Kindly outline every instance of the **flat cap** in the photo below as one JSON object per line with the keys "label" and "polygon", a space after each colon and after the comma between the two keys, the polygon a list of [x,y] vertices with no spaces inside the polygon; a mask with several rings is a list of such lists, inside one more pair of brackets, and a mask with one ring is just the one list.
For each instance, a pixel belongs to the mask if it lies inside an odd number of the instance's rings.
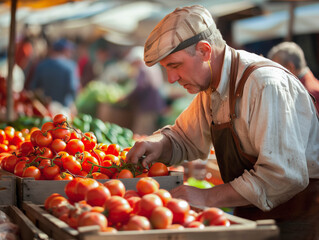
{"label": "flat cap", "polygon": [[183,49],[201,40],[207,39],[212,33],[211,26],[215,26],[212,16],[208,10],[202,6],[198,5],[189,6],[181,8],[177,8],[172,12],[164,17],[153,30],[148,37],[144,46],[144,61],[147,66],[152,66],[170,54]]}

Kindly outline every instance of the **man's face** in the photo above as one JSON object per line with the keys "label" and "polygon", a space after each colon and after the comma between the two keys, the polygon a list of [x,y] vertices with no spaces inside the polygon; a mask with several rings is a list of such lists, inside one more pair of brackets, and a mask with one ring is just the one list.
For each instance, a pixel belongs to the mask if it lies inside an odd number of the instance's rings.
{"label": "man's face", "polygon": [[207,63],[205,63],[200,55],[197,51],[194,56],[191,55],[184,50],[182,50],[175,53],[169,55],[159,62],[166,70],[169,83],[173,84],[174,82],[178,82],[182,86],[191,94],[196,94],[201,91],[206,90],[209,86],[211,78],[210,77],[210,71],[207,72]]}

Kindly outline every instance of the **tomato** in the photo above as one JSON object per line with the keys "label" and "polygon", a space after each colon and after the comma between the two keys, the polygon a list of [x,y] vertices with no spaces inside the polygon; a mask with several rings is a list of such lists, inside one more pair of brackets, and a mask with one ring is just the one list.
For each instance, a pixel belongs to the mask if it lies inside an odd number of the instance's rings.
{"label": "tomato", "polygon": [[101,164],[101,166],[106,167],[108,168],[100,168],[100,172],[106,174],[109,178],[113,178],[111,177],[118,171],[116,167],[111,167],[114,166],[111,160],[104,160]]}
{"label": "tomato", "polygon": [[51,131],[51,132],[53,139],[61,139],[66,142],[69,141],[70,137],[71,137],[71,133],[69,129],[60,127],[58,127]]}
{"label": "tomato", "polygon": [[72,180],[74,177],[70,174],[65,172],[61,172],[57,174],[56,174],[53,179],[54,180]]}
{"label": "tomato", "polygon": [[153,164],[150,168],[148,172],[148,176],[152,177],[161,176],[167,176],[169,173],[168,168],[165,164],[160,162],[157,162]]}
{"label": "tomato", "polygon": [[79,201],[84,200],[88,191],[95,188],[99,186],[99,184],[95,179],[89,178],[83,178],[83,180],[78,182],[76,185],[76,190],[75,188],[77,198],[76,201]]}
{"label": "tomato", "polygon": [[85,134],[84,132],[84,136],[81,139],[85,147],[86,152],[87,151],[91,151],[97,144],[97,139],[93,132],[86,132]]}
{"label": "tomato", "polygon": [[5,135],[6,133],[6,138],[9,142],[13,139],[15,131],[15,129],[11,126],[6,126],[4,129]]}
{"label": "tomato", "polygon": [[70,210],[70,203],[63,201],[62,203],[57,205],[57,206],[52,208],[51,211],[52,211],[52,215],[53,215],[58,218],[59,218],[63,215],[66,214],[68,214]]}
{"label": "tomato", "polygon": [[119,156],[120,150],[120,146],[117,144],[110,144],[107,149],[105,153],[107,156],[107,154],[111,154],[117,156]]}
{"label": "tomato", "polygon": [[107,228],[108,224],[108,220],[107,219],[103,214],[96,212],[86,212],[82,214],[81,214],[78,220],[78,227],[87,226],[96,225],[100,227],[100,230]]}
{"label": "tomato", "polygon": [[71,174],[78,175],[81,171],[82,170],[81,163],[78,161],[77,161],[75,157],[71,155],[64,157],[63,160],[63,167],[64,169],[69,171]]}
{"label": "tomato", "polygon": [[125,163],[126,161],[126,156],[128,152],[129,151],[121,151],[119,156]]}
{"label": "tomato", "polygon": [[115,233],[117,232],[117,229],[112,227],[107,227],[101,230],[102,232]]}
{"label": "tomato", "polygon": [[198,221],[193,221],[188,223],[184,226],[187,228],[197,228],[201,229],[205,228],[205,225],[202,223]]}
{"label": "tomato", "polygon": [[96,179],[109,179],[109,177],[107,175],[100,172],[96,172],[92,173],[93,178]]}
{"label": "tomato", "polygon": [[172,197],[170,193],[170,192],[165,189],[160,189],[154,193],[157,195],[161,198],[161,199],[163,203],[163,206],[166,206],[168,202],[172,199]]}
{"label": "tomato", "polygon": [[30,167],[25,168],[23,172],[22,177],[32,177],[36,180],[39,180],[41,176],[41,172],[37,167],[33,166],[28,166]]}
{"label": "tomato", "polygon": [[26,156],[33,152],[34,150],[33,145],[30,141],[26,141],[22,143],[19,148],[20,153],[24,156]]}
{"label": "tomato", "polygon": [[167,227],[167,229],[182,230],[184,229],[184,226],[180,224],[171,224],[171,225]]}
{"label": "tomato", "polygon": [[84,157],[82,163],[82,170],[83,170],[89,173],[91,172],[91,168],[92,170],[92,172],[97,172],[99,168],[100,167],[94,166],[93,165],[93,164],[98,165],[99,165],[99,163],[97,159],[95,157],[91,156],[86,156],[88,157]]}
{"label": "tomato", "polygon": [[61,167],[63,166],[63,162],[65,157],[69,156],[69,154],[68,153],[64,151],[59,151],[61,152],[58,152],[53,161],[54,163]]}
{"label": "tomato", "polygon": [[112,179],[103,183],[104,186],[108,188],[112,196],[118,196],[123,197],[126,191],[125,186],[122,181],[121,181],[117,179]]}
{"label": "tomato", "polygon": [[36,146],[42,147],[46,147],[50,145],[53,139],[51,134],[50,132],[46,132],[46,133],[41,132],[41,134],[37,134],[35,138],[35,139]]}
{"label": "tomato", "polygon": [[67,145],[65,151],[69,153],[71,155],[75,155],[77,153],[82,153],[84,150],[84,145],[82,141],[78,139],[73,139],[71,140],[67,143]]}
{"label": "tomato", "polygon": [[54,126],[53,122],[46,122],[42,125],[41,130],[42,132],[46,132],[50,131],[55,128],[55,124]]}
{"label": "tomato", "polygon": [[19,159],[16,155],[10,155],[12,156],[8,156],[4,162],[3,167],[3,169],[9,172],[13,173],[14,171],[14,169],[16,165],[20,160]]}
{"label": "tomato", "polygon": [[132,190],[127,190],[124,195],[125,200],[126,199],[129,199],[131,197],[139,197],[139,195],[136,191],[131,189]]}
{"label": "tomato", "polygon": [[18,162],[15,166],[14,171],[13,173],[17,176],[22,177],[23,173],[23,172],[26,167],[27,162],[25,161],[22,161]]}
{"label": "tomato", "polygon": [[61,139],[54,139],[51,144],[51,149],[56,153],[61,152],[59,151],[64,151],[66,147],[67,143],[66,145],[66,142]]}
{"label": "tomato", "polygon": [[222,210],[218,208],[213,207],[206,209],[198,215],[197,219],[201,222],[206,226],[221,225],[226,226],[230,226],[230,222],[226,217],[223,210]]}
{"label": "tomato", "polygon": [[173,223],[180,224],[184,224],[184,222],[187,216],[190,209],[188,202],[182,199],[179,199],[173,198],[167,203],[166,207],[170,209],[172,211],[173,215]]}
{"label": "tomato", "polygon": [[5,144],[0,144],[0,153],[7,152],[8,152],[8,146]]}
{"label": "tomato", "polygon": [[51,158],[53,157],[53,153],[52,152],[49,148],[45,147],[41,147],[39,148],[35,151],[35,155],[40,156],[44,158]]}
{"label": "tomato", "polygon": [[82,181],[84,179],[82,178],[77,177],[75,178],[66,184],[64,188],[64,191],[66,195],[69,199],[72,202],[76,202],[77,198],[76,186],[78,182]]}
{"label": "tomato", "polygon": [[39,165],[37,166],[40,170],[42,174],[43,173],[43,169],[48,166],[51,166],[51,160],[49,159],[42,159],[41,161],[40,159]]}
{"label": "tomato", "polygon": [[25,140],[25,138],[23,136],[21,131],[15,131],[14,136],[10,142],[11,145],[16,145],[14,146],[20,147],[20,146]]}
{"label": "tomato", "polygon": [[65,197],[61,196],[56,196],[54,197],[53,197],[48,201],[47,206],[47,210],[51,212],[52,212],[54,208],[56,208],[61,205],[66,204],[68,204],[68,200]]}
{"label": "tomato", "polygon": [[139,206],[141,199],[141,197],[137,196],[134,196],[130,197],[126,199],[130,205],[132,209],[132,214],[137,214],[139,210]]}
{"label": "tomato", "polygon": [[98,161],[100,165],[101,163],[104,159],[105,155],[106,156],[104,152],[101,150],[97,149],[93,149],[91,152],[92,157],[93,155]]}
{"label": "tomato", "polygon": [[42,171],[43,175],[45,179],[50,180],[54,179],[55,176],[60,173],[60,167],[57,165],[49,165],[51,166],[46,166]]}
{"label": "tomato", "polygon": [[134,178],[133,174],[130,170],[126,169],[122,169],[119,173],[117,177],[117,178],[121,179],[119,178]]}
{"label": "tomato", "polygon": [[142,196],[150,193],[154,193],[159,190],[159,183],[154,179],[150,177],[144,177],[139,180],[136,185],[136,189],[140,196]]}
{"label": "tomato", "polygon": [[54,126],[66,125],[67,121],[67,119],[66,115],[62,114],[58,114],[54,116],[53,121]]}
{"label": "tomato", "polygon": [[0,142],[1,144],[5,141],[3,140],[6,140],[6,134],[4,130],[0,129]]}
{"label": "tomato", "polygon": [[154,194],[147,194],[142,197],[140,202],[139,204],[138,215],[144,216],[148,218],[150,218],[151,215],[153,210],[157,207],[163,206],[162,199],[161,201],[160,197]]}
{"label": "tomato", "polygon": [[86,202],[92,206],[104,206],[105,202],[111,197],[111,194],[109,190],[104,186],[98,186],[98,187],[88,190],[85,196],[85,198]]}
{"label": "tomato", "polygon": [[104,203],[105,213],[108,219],[112,224],[125,223],[129,220],[132,209],[129,204],[127,200],[119,196],[112,196]]}
{"label": "tomato", "polygon": [[37,136],[41,134],[42,134],[41,130],[35,130],[31,133],[30,140],[33,145],[33,146],[37,146],[36,139]]}
{"label": "tomato", "polygon": [[47,197],[44,203],[44,207],[47,211],[48,210],[49,204],[49,203],[54,197],[59,196],[63,196],[60,194],[56,193],[52,193],[51,195]]}
{"label": "tomato", "polygon": [[138,231],[149,230],[151,229],[151,225],[149,220],[146,217],[142,216],[135,215],[131,216],[127,223],[123,226],[123,230],[127,231],[136,230]]}
{"label": "tomato", "polygon": [[156,207],[152,212],[150,217],[150,221],[154,229],[165,229],[172,224],[173,218],[173,214],[170,209],[167,209],[169,208],[158,206],[160,207]]}

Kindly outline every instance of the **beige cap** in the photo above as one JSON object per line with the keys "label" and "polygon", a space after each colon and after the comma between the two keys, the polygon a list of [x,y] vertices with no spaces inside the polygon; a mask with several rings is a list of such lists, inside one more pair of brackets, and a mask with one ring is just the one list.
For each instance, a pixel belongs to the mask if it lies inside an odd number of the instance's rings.
{"label": "beige cap", "polygon": [[160,21],[150,34],[146,41],[144,48],[144,61],[147,66],[152,66],[170,54],[179,51],[201,40],[206,39],[212,34],[211,26],[215,24],[211,14],[207,9],[199,5],[190,6],[181,8],[176,8],[173,12],[169,14]]}

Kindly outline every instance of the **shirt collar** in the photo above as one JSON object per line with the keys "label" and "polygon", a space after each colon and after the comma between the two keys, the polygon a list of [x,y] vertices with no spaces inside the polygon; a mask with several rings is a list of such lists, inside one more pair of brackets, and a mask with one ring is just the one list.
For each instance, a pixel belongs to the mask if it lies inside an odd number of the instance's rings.
{"label": "shirt collar", "polygon": [[221,99],[225,100],[228,96],[229,92],[229,82],[231,63],[231,52],[230,47],[226,45],[225,52],[225,54],[222,69],[220,82],[216,90],[220,95]]}

